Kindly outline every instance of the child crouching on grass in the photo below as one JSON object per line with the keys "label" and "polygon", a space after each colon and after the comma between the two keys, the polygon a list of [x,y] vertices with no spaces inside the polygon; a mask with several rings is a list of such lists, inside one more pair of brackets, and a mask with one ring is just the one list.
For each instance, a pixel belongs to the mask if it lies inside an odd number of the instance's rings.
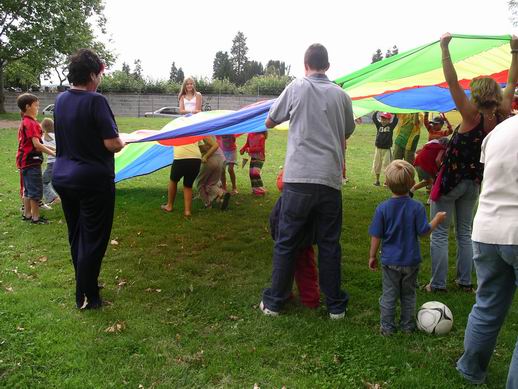
{"label": "child crouching on grass", "polygon": [[381,318],[380,331],[382,335],[389,336],[396,332],[395,316],[397,300],[399,299],[401,308],[400,319],[400,330],[405,333],[411,333],[415,328],[416,283],[421,259],[419,237],[429,235],[446,217],[446,212],[439,212],[428,224],[425,208],[421,203],[410,198],[408,193],[414,184],[415,168],[405,160],[395,160],[386,168],[385,175],[387,185],[392,193],[392,197],[379,205],[376,209],[369,231],[371,238],[371,244],[369,262],[369,267],[372,271],[377,269],[377,253],[381,243],[382,283],[382,295],[380,299],[380,310]]}
{"label": "child crouching on grass", "polygon": [[[295,272],[294,277],[298,288],[300,301],[304,305],[310,308],[318,308],[320,303],[320,291],[318,281],[318,275],[313,245],[315,230],[313,223],[311,221],[303,227],[303,235],[296,255],[295,266]],[[270,216],[270,229],[273,240],[276,241],[278,236],[279,214],[282,204],[282,194],[272,210]],[[277,178],[277,187],[281,193],[283,189],[283,172],[282,168]]]}

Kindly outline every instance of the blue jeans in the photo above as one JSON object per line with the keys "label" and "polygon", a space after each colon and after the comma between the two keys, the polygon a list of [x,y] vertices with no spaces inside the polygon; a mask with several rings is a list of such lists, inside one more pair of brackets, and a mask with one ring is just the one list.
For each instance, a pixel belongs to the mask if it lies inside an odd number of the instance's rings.
{"label": "blue jeans", "polygon": [[[488,366],[495,347],[498,334],[513,300],[518,281],[518,245],[496,245],[473,242],[474,259],[478,282],[476,301],[469,316],[465,332],[464,353],[457,363],[457,370],[468,380],[473,383],[483,383],[486,377]],[[508,374],[507,389],[518,389],[518,343],[517,341]]]}
{"label": "blue jeans", "polygon": [[58,196],[53,187],[51,182],[52,178],[53,167],[54,163],[52,162],[48,163],[47,161],[47,165],[42,177],[43,181],[43,198],[46,203],[50,203],[55,200]]}
{"label": "blue jeans", "polygon": [[395,318],[397,301],[400,300],[401,309],[400,316],[400,328],[404,331],[413,331],[415,327],[416,286],[417,277],[419,270],[419,265],[413,266],[400,266],[382,265],[382,281],[383,293],[380,299],[381,329],[388,333],[392,333],[396,332]]}
{"label": "blue jeans", "polygon": [[433,231],[431,235],[431,251],[432,273],[431,284],[432,288],[441,289],[446,289],[448,269],[448,239],[450,223],[454,217],[457,246],[457,258],[456,262],[457,270],[456,279],[459,284],[464,285],[471,285],[471,277],[473,260],[472,243],[471,238],[473,215],[474,208],[478,198],[479,192],[479,185],[472,180],[463,180],[446,195],[442,195],[437,202],[432,202],[430,212],[430,217],[433,218],[437,212],[443,211],[447,212],[446,220]]}
{"label": "blue jeans", "polygon": [[295,266],[295,256],[305,235],[304,227],[308,225],[308,220],[313,220],[315,227],[315,236],[319,254],[318,259],[320,288],[326,296],[326,304],[329,312],[335,314],[344,313],[349,298],[346,292],[341,290],[341,251],[340,240],[342,221],[342,206],[341,191],[323,185],[311,184],[285,183],[282,195],[283,199],[279,215],[278,236],[274,244],[272,279],[272,286],[263,292],[263,303],[270,310],[278,312],[291,293]]}

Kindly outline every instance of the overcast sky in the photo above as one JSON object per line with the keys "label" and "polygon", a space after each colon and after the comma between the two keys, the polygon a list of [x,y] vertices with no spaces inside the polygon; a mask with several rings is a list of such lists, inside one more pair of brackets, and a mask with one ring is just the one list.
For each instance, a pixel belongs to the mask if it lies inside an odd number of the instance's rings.
{"label": "overcast sky", "polygon": [[167,80],[172,61],[187,74],[199,77],[211,77],[214,57],[217,51],[230,51],[232,40],[239,30],[247,37],[248,59],[265,63],[271,59],[284,61],[291,66],[291,75],[303,76],[303,53],[311,43],[320,42],[328,48],[331,66],[328,75],[332,80],[369,64],[374,51],[379,48],[384,52],[395,44],[403,51],[437,40],[443,32],[464,34],[495,35],[517,33],[509,20],[510,14],[505,0],[394,0],[390,1],[358,0],[313,1],[301,0],[262,0],[258,1],[236,0],[205,0],[185,1],[149,0],[145,1],[105,0],[109,45],[119,58],[111,70],[121,69],[123,61],[133,66],[134,59],[141,59],[145,76]]}

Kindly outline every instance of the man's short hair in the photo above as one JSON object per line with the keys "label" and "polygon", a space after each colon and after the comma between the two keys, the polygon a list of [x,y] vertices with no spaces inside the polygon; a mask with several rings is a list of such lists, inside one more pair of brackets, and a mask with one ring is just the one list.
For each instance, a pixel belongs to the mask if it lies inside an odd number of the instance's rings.
{"label": "man's short hair", "polygon": [[76,85],[86,85],[90,80],[91,73],[97,75],[104,70],[104,64],[96,53],[90,49],[80,49],[70,57],[69,61],[67,78],[70,83]]}
{"label": "man's short hair", "polygon": [[387,185],[394,194],[399,195],[403,195],[408,193],[415,183],[414,179],[415,175],[415,170],[413,166],[409,163],[403,160],[395,160],[386,167],[385,173],[385,177]]}
{"label": "man's short hair", "polygon": [[329,67],[328,53],[326,48],[322,44],[316,43],[309,46],[305,53],[304,60],[304,64],[308,67],[313,70],[327,70]]}
{"label": "man's short hair", "polygon": [[31,106],[34,102],[39,101],[38,97],[32,94],[26,93],[22,94],[17,97],[17,105],[21,111],[25,113],[27,105]]}

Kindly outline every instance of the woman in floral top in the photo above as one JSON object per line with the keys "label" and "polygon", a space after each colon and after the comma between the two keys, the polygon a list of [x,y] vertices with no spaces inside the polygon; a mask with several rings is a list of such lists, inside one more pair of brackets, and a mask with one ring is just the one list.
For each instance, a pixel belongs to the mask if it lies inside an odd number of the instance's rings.
{"label": "woman in floral top", "polygon": [[434,185],[439,191],[432,191],[431,217],[442,211],[447,212],[447,219],[431,235],[432,279],[425,289],[430,292],[437,291],[446,291],[448,268],[448,236],[450,221],[455,215],[455,228],[457,243],[457,261],[456,284],[463,290],[472,291],[471,279],[473,256],[471,234],[473,211],[478,198],[483,172],[483,166],[480,162],[481,144],[486,135],[500,122],[510,115],[515,85],[518,80],[518,38],[513,36],[511,43],[512,61],[508,77],[507,86],[503,92],[498,83],[490,77],[480,77],[470,82],[471,98],[468,98],[458,80],[448,47],[452,37],[448,32],[441,37],[442,62],[443,70],[450,92],[456,106],[462,117],[462,122],[452,137],[444,157],[442,166]]}

